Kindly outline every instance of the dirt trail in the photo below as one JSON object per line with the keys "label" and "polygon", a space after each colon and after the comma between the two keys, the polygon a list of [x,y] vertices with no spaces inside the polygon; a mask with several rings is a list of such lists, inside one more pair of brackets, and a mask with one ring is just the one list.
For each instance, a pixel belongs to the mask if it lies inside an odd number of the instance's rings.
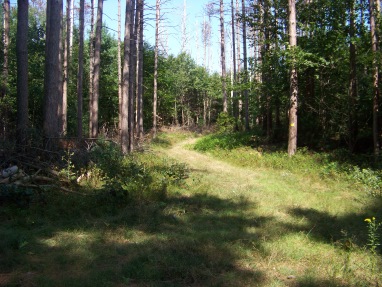
{"label": "dirt trail", "polygon": [[187,146],[196,142],[197,139],[193,138],[181,142],[175,145],[171,148],[165,151],[168,156],[175,159],[180,162],[184,162],[189,166],[191,170],[199,173],[204,176],[204,180],[213,186],[217,190],[221,189],[230,190],[236,193],[243,193],[257,185],[256,180],[257,174],[252,170],[231,165],[231,164],[220,161],[206,154],[204,154],[188,149]]}

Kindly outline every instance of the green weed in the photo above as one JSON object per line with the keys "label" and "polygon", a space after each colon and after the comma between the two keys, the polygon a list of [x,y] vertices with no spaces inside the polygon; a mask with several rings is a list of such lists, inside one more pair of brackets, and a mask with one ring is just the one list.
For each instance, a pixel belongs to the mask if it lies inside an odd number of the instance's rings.
{"label": "green weed", "polygon": [[367,224],[368,234],[368,240],[367,245],[373,254],[376,254],[376,251],[379,245],[380,246],[381,244],[380,239],[379,230],[382,225],[382,223],[381,222],[377,222],[375,217],[371,217],[373,218],[367,218],[364,220]]}

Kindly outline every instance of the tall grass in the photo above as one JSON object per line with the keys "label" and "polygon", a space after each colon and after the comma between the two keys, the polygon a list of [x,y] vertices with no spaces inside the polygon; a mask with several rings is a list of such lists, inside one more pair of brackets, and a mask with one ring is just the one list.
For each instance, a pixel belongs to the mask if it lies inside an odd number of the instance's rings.
{"label": "tall grass", "polygon": [[204,137],[197,141],[193,147],[194,150],[208,153],[216,157],[240,166],[258,168],[269,168],[273,169],[297,174],[324,179],[341,181],[346,180],[356,188],[362,189],[366,194],[366,196],[382,196],[382,169],[375,167],[375,162],[370,160],[370,158],[360,155],[352,155],[344,150],[337,150],[329,152],[317,152],[309,150],[305,147],[299,148],[296,155],[291,159],[287,154],[285,150],[279,147],[266,145],[259,136],[249,133],[235,133],[231,134],[223,133],[219,133]]}
{"label": "tall grass", "polygon": [[[220,160],[185,149],[173,159],[163,155],[165,149],[189,137],[184,135],[170,134],[157,137],[169,140],[169,145],[157,147],[149,152],[135,154],[131,157],[122,157],[110,146],[101,147],[96,153],[102,153],[93,160],[93,177],[102,176],[97,180],[90,177],[71,193],[64,193],[56,189],[47,190],[27,206],[3,202],[0,206],[0,285],[9,286],[261,286],[381,286],[382,277],[380,248],[374,253],[368,250],[368,227],[365,218],[375,216],[378,223],[382,217],[381,202],[356,189],[340,176],[322,175],[319,161],[311,159],[316,155],[306,150],[296,157],[299,164],[288,163],[290,159],[281,152],[273,154],[262,151],[240,144],[230,149],[207,149]],[[166,185],[166,194],[162,198],[151,195],[133,198],[137,191],[157,194],[157,189],[142,186],[146,181],[149,185],[158,183]],[[111,183],[132,196],[121,199],[115,196],[109,187]],[[137,183],[127,188],[126,179]],[[234,163],[225,165],[223,161]]]}

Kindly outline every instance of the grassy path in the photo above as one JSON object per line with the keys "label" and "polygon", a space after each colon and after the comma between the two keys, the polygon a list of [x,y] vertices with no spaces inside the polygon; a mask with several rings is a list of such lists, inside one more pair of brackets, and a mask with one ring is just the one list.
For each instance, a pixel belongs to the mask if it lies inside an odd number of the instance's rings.
{"label": "grassy path", "polygon": [[[363,248],[367,239],[364,218],[371,214],[362,193],[352,189],[347,183],[323,180],[318,176],[309,176],[272,168],[260,168],[254,165],[250,168],[239,167],[225,161],[228,151],[217,153],[221,160],[210,155],[196,152],[189,148],[197,139],[175,133],[168,135],[153,148],[153,152],[141,154],[143,163],[150,167],[155,166],[159,176],[175,174],[175,178],[185,170],[178,162],[186,163],[190,170],[190,175],[185,182],[168,186],[167,197],[145,201],[118,201],[105,190],[84,189],[84,194],[50,191],[44,194],[45,203],[36,203],[27,208],[20,209],[0,204],[0,286],[14,286],[81,287],[128,286],[199,287],[203,286],[316,287],[382,286],[381,257],[372,255]],[[177,161],[168,160],[169,156]]]}
{"label": "grassy path", "polygon": [[215,159],[210,156],[186,148],[194,143],[195,143],[197,139],[193,138],[176,144],[166,151],[167,155],[179,161],[187,164],[190,168],[193,171],[203,178],[205,184],[211,184],[211,190],[221,194],[222,195],[231,194],[244,194],[258,184],[258,174],[249,168],[245,168],[237,167],[219,160]]}
{"label": "grassy path", "polygon": [[[221,219],[226,216],[231,225],[240,226],[241,232],[235,237],[235,241],[214,241],[216,245],[230,244],[230,254],[234,254],[233,259],[237,278],[238,270],[246,270],[250,276],[238,281],[238,286],[280,286],[374,286],[377,282],[378,274],[370,279],[362,275],[357,277],[362,269],[365,275],[373,263],[356,247],[351,253],[344,253],[343,244],[360,244],[365,240],[359,232],[364,229],[363,217],[365,219],[364,208],[357,198],[359,194],[350,192],[346,184],[308,178],[302,175],[289,173],[281,170],[246,168],[240,167],[221,161],[206,154],[199,153],[188,148],[197,139],[188,139],[172,146],[164,152],[169,156],[188,165],[197,181],[191,187],[190,195],[202,191],[209,196],[216,197],[224,201],[237,204],[237,209],[220,210],[214,214]],[[234,226],[232,232],[236,232]]]}

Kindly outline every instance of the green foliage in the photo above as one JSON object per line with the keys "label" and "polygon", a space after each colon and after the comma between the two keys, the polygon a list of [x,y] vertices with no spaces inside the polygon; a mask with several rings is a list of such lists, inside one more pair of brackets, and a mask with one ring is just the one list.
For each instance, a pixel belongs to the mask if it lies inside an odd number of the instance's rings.
{"label": "green foliage", "polygon": [[[382,170],[370,168],[370,163],[365,159],[363,162],[355,163],[352,162],[349,152],[341,150],[326,153],[320,152],[315,152],[306,148],[298,148],[297,154],[291,159],[284,150],[279,147],[266,145],[263,144],[264,140],[259,137],[249,133],[242,133],[222,134],[218,133],[205,136],[197,141],[193,147],[196,151],[208,152],[219,158],[231,161],[241,166],[260,167],[270,168],[278,170],[283,170],[286,172],[318,176],[324,179],[333,180],[345,180],[361,189],[368,195],[374,197],[382,197]],[[358,157],[358,160],[362,158]]]}
{"label": "green foliage", "polygon": [[373,254],[376,254],[376,251],[379,245],[380,246],[381,244],[380,239],[379,230],[382,225],[382,223],[381,222],[377,222],[375,217],[371,217],[373,218],[367,218],[364,220],[367,224],[368,234],[368,240],[367,245]]}
{"label": "green foliage", "polygon": [[369,168],[362,168],[362,169],[357,166],[352,166],[351,168],[347,170],[348,176],[350,180],[353,180],[358,183],[362,185],[366,193],[372,196],[377,197],[381,197],[382,195],[382,182],[381,178],[382,172],[380,171],[376,171]]}
{"label": "green foliage", "polygon": [[215,134],[208,135],[198,140],[195,144],[193,148],[198,151],[210,152],[216,149],[230,150],[241,147],[249,145],[251,141],[252,137],[252,133],[219,133]]}
{"label": "green foliage", "polygon": [[189,131],[180,129],[179,127],[175,132],[170,131],[162,132],[158,133],[156,137],[151,141],[152,146],[168,147],[172,146],[175,144],[185,140],[189,138],[195,137],[195,134]]}
{"label": "green foliage", "polygon": [[229,115],[228,113],[223,112],[218,115],[217,122],[216,121],[218,132],[221,133],[230,133],[234,132],[235,128],[235,118]]}
{"label": "green foliage", "polygon": [[92,160],[94,163],[93,169],[97,170],[98,175],[102,177],[103,184],[102,194],[111,195],[113,199],[120,203],[137,202],[141,203],[163,201],[167,196],[168,187],[172,185],[180,185],[188,176],[188,169],[186,165],[169,161],[157,162],[149,156],[141,156],[137,155],[123,156],[120,151],[120,147],[113,143],[105,141],[98,144],[92,151]]}
{"label": "green foliage", "polygon": [[72,160],[74,153],[69,147],[68,149],[66,149],[64,153],[65,153],[61,158],[64,163],[64,168],[61,172],[66,178],[68,181],[73,180],[76,174],[75,175],[74,169],[75,167]]}

